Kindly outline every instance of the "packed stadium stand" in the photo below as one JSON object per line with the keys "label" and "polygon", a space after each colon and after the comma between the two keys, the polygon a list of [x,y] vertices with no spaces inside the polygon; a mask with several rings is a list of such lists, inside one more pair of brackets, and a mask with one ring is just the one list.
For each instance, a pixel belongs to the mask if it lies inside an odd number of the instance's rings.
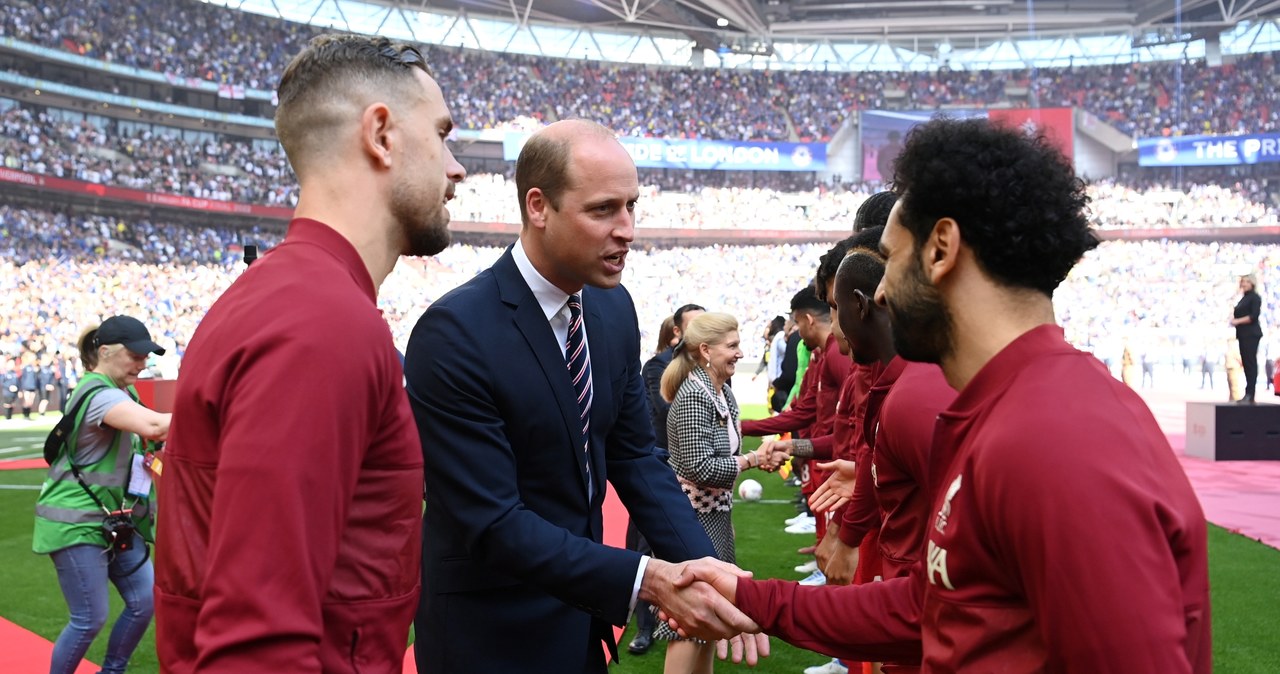
{"label": "packed stadium stand", "polygon": [[[431,46],[427,54],[463,128],[506,128],[524,117],[546,119],[579,116],[595,119],[626,135],[751,140],[830,140],[853,111],[861,109],[928,109],[958,107],[1038,107],[1077,106],[1113,123],[1121,132],[1137,136],[1275,131],[1280,121],[1273,53],[1250,55],[1219,66],[1208,66],[1203,60],[1010,70],[907,72],[837,72],[661,68],[486,52]],[[0,35],[108,62],[161,73],[175,81],[190,78],[255,90],[272,90],[285,62],[320,29],[193,1],[57,0],[13,3],[0,25]]]}
{"label": "packed stadium stand", "polygon": [[[181,353],[203,310],[239,275],[240,254],[227,252],[246,238],[266,248],[279,240],[279,232],[245,232],[224,227],[194,227],[6,208],[0,210],[0,285],[5,323],[0,339],[0,353],[16,357],[35,334],[44,345],[67,350],[82,327],[96,318],[105,298],[112,298],[119,312],[139,316]],[[1056,295],[1059,317],[1072,340],[1118,365],[1124,336],[1140,337],[1164,361],[1206,355],[1219,358],[1226,353],[1226,340],[1217,336],[1223,304],[1233,296],[1236,272],[1241,269],[1274,269],[1280,266],[1280,247],[1267,244],[1160,241],[1109,241],[1087,256]],[[772,316],[786,313],[790,296],[810,280],[815,260],[829,248],[827,243],[795,245],[640,248],[629,255],[627,284],[636,299],[645,345],[653,345],[658,325],[671,308],[690,301],[720,308],[740,317],[744,336],[761,334]],[[459,244],[432,259],[404,259],[381,289],[380,302],[401,347],[426,303],[490,265],[502,251],[500,247]],[[1280,288],[1265,285],[1263,295],[1268,307],[1280,302]],[[744,347],[758,357],[763,345],[744,337]],[[683,288],[702,288],[697,297],[685,296]]]}
{"label": "packed stadium stand", "polygon": [[[0,184],[0,227],[5,305],[0,353],[12,358],[33,347],[68,350],[79,327],[96,320],[101,296],[119,296],[117,311],[142,316],[181,350],[202,311],[237,274],[243,244],[269,247],[279,239],[297,193],[293,176],[270,131],[270,93],[286,60],[321,28],[193,1],[54,0],[11,3],[0,19],[0,63],[13,74],[0,89],[0,151],[7,174]],[[1205,58],[1060,67],[844,71],[654,66],[423,45],[462,130],[531,130],[550,120],[579,116],[597,119],[625,136],[746,141],[848,142],[862,110],[947,110],[1065,106],[1087,111],[1124,137],[1271,132],[1277,128],[1275,52],[1244,54],[1210,66]],[[1059,310],[1073,340],[1103,353],[1117,350],[1120,336],[1146,330],[1166,353],[1224,351],[1187,325],[1213,325],[1241,270],[1273,271],[1279,261],[1268,242],[1277,237],[1277,173],[1265,165],[1153,169],[1121,157],[1113,174],[1091,180],[1094,224],[1111,240],[1088,258],[1060,293]],[[626,279],[637,297],[646,340],[672,306],[691,300],[731,311],[742,320],[744,335],[757,335],[807,277],[826,244],[847,231],[857,206],[884,182],[828,172],[641,170],[640,239]],[[427,301],[489,263],[519,227],[514,187],[493,138],[478,143],[474,134],[455,147],[471,174],[450,206],[461,243],[433,260],[405,260],[384,288],[382,302],[400,344]],[[702,230],[698,247],[643,233],[667,230]],[[743,232],[785,232],[794,243],[751,246]],[[683,288],[716,288],[693,299],[668,290],[675,275]],[[732,283],[713,277],[733,269]],[[1269,303],[1278,296],[1264,283]]]}
{"label": "packed stadium stand", "polygon": [[129,131],[111,118],[91,117],[70,110],[41,109],[0,99],[0,125],[3,135],[1,150],[5,167],[43,175],[209,199],[271,205],[294,205],[296,182],[276,141],[241,139],[215,134],[133,124]]}
{"label": "packed stadium stand", "polygon": [[[276,142],[129,122],[57,108],[43,108],[0,98],[0,151],[5,167],[34,174],[207,199],[273,206],[293,206],[297,186],[283,153]],[[645,199],[638,223],[645,227],[689,227],[703,229],[792,229],[845,230],[858,206],[878,186],[824,182],[810,174],[792,178],[783,173],[726,172],[723,187],[695,172],[672,175],[652,170],[644,173]],[[1132,179],[1100,181],[1092,185],[1093,211],[1099,229],[1277,226],[1277,210],[1268,187],[1256,179],[1235,180],[1224,172],[1212,183],[1186,183],[1173,187],[1154,177],[1135,175]],[[519,223],[514,184],[503,175],[475,173],[460,187],[454,218],[466,221]]]}

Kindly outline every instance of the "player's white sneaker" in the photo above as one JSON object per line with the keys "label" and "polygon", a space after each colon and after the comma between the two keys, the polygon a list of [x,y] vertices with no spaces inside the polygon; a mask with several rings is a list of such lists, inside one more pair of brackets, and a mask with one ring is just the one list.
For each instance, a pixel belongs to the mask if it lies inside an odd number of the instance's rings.
{"label": "player's white sneaker", "polygon": [[805,674],[848,674],[849,669],[842,664],[836,658],[831,661],[822,665],[809,667],[803,670]]}
{"label": "player's white sneaker", "polygon": [[784,528],[784,532],[794,534],[812,534],[816,533],[816,519],[808,519]]}
{"label": "player's white sneaker", "polygon": [[816,569],[814,572],[804,579],[798,582],[800,585],[811,586],[822,586],[826,584],[826,578],[822,571]]}

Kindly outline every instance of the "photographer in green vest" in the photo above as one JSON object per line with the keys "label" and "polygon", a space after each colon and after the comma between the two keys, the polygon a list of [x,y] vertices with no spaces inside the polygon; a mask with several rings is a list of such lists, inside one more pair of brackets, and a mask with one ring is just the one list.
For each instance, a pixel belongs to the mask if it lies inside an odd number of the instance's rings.
{"label": "photographer in green vest", "polygon": [[123,673],[153,614],[153,571],[145,538],[150,536],[152,482],[143,441],[163,441],[168,434],[171,414],[154,412],[139,403],[134,385],[150,353],[164,354],[141,322],[128,316],[113,316],[81,336],[78,347],[86,374],[66,405],[76,422],[49,470],[36,505],[33,551],[51,556],[71,617],[54,646],[50,673],[73,673],[108,618],[108,582],[115,585],[126,605],[111,632],[102,670],[106,674]]}

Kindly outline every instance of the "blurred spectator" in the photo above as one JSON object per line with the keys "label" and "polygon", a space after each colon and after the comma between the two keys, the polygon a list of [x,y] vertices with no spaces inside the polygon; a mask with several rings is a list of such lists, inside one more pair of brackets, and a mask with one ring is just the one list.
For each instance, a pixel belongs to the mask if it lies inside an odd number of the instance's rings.
{"label": "blurred spectator", "polygon": [[[102,320],[104,311],[135,316],[150,326],[156,341],[180,357],[191,334],[211,302],[240,274],[240,244],[253,242],[265,250],[279,241],[280,232],[145,221],[0,207],[0,361],[32,355],[32,361],[51,353],[73,354],[77,327]],[[1264,308],[1280,306],[1280,283],[1266,283],[1280,272],[1280,249],[1273,245],[1236,243],[1195,243],[1157,240],[1104,243],[1085,257],[1055,294],[1056,311],[1070,341],[1118,367],[1127,339],[1139,354],[1152,353],[1153,363],[1168,372],[1187,354],[1198,361],[1207,352],[1218,363],[1226,337],[1221,306],[1234,300],[1238,275],[1244,268],[1258,273]],[[636,301],[644,343],[653,344],[662,319],[689,297],[740,318],[742,334],[762,334],[771,319],[789,304],[791,289],[805,285],[827,244],[757,246],[726,245],[633,249],[624,280]],[[491,264],[502,248],[456,244],[434,258],[403,258],[384,284],[378,303],[402,348],[416,319],[427,304]],[[746,358],[759,361],[764,345],[748,339]]]}

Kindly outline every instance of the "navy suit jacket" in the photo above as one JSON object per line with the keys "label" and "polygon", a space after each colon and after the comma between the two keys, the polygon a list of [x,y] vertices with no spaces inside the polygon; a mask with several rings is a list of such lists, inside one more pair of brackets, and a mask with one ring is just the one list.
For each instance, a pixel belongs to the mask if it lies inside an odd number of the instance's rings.
{"label": "navy suit jacket", "polygon": [[416,655],[419,672],[604,672],[602,641],[616,654],[611,625],[625,624],[640,554],[602,544],[602,507],[608,479],[659,558],[677,561],[715,554],[671,470],[653,455],[654,440],[640,371],[638,326],[632,299],[625,289],[584,288],[583,303],[595,391],[590,423],[590,501],[578,408],[565,361],[548,321],[508,250],[495,265],[433,303],[414,328],[406,353],[406,383],[423,442],[426,500],[423,523],[423,586],[416,626]]}

